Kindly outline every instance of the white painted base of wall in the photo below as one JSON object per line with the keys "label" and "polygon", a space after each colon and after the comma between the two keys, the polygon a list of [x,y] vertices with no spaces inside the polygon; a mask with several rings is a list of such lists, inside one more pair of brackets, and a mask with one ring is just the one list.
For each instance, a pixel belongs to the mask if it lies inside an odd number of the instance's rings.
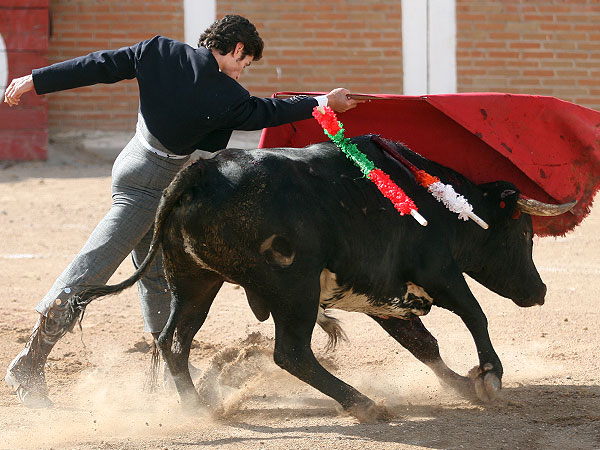
{"label": "white painted base of wall", "polygon": [[8,73],[9,75],[8,66],[8,60],[5,42],[1,34],[0,35],[0,102],[2,102],[4,97],[4,93],[8,83]]}
{"label": "white painted base of wall", "polygon": [[403,94],[408,95],[419,95],[441,93],[456,93],[457,78],[456,73],[456,9],[455,0],[402,0],[402,36],[403,58]]}
{"label": "white painted base of wall", "polygon": [[184,29],[185,43],[195,48],[197,47],[198,41],[201,34],[207,28],[216,20],[216,0],[184,0]]}

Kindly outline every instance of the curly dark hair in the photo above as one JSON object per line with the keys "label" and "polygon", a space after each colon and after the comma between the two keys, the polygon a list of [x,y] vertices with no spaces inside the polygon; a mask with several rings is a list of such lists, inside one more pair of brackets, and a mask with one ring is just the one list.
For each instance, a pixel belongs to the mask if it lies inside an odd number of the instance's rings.
{"label": "curly dark hair", "polygon": [[227,54],[234,50],[237,43],[240,42],[244,45],[243,56],[251,55],[255,61],[261,60],[264,44],[255,27],[248,19],[238,15],[226,15],[221,19],[216,21],[202,33],[197,46],[203,46],[209,49],[215,49],[223,55]]}

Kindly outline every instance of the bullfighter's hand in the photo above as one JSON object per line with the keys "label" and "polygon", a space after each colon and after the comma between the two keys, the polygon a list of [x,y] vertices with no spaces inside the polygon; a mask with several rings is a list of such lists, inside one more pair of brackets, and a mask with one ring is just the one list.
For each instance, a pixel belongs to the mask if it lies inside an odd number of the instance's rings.
{"label": "bullfighter's hand", "polygon": [[348,97],[351,93],[350,91],[344,88],[336,88],[330,92],[326,95],[328,100],[328,106],[332,108],[336,112],[344,112],[350,109],[354,108],[360,103],[364,103],[364,100],[360,100],[352,99]]}
{"label": "bullfighter's hand", "polygon": [[7,88],[5,92],[4,98],[4,102],[11,106],[11,107],[19,104],[21,95],[27,92],[32,90],[34,87],[32,75],[28,75],[13,79]]}

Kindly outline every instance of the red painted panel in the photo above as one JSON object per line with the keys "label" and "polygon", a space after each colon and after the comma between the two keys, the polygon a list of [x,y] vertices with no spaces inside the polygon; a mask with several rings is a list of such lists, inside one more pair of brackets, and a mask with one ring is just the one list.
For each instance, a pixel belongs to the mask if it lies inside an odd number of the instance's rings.
{"label": "red painted panel", "polygon": [[[0,32],[6,47],[1,56],[5,56],[8,64],[8,76],[7,85],[12,79],[31,73],[32,69],[45,66],[47,62],[46,53],[48,45],[48,0],[0,0]],[[47,159],[47,103],[45,98],[34,93],[27,93],[22,97],[20,105],[10,108],[4,102],[0,103],[0,160],[24,160]]]}
{"label": "red painted panel", "polygon": [[17,51],[28,50],[46,50],[48,47],[49,23],[47,9],[27,9],[23,8],[13,9],[2,9],[0,6],[0,33],[3,37],[7,48]]}
{"label": "red painted panel", "polygon": [[45,107],[29,108],[20,105],[12,108],[4,103],[0,110],[0,135],[6,130],[21,130],[25,132],[33,130],[37,131],[47,129],[47,112]]}
{"label": "red painted panel", "polygon": [[13,8],[43,8],[48,9],[49,5],[49,0],[0,0],[0,8],[8,7]]}
{"label": "red painted panel", "polygon": [[37,130],[24,133],[16,131],[4,131],[0,132],[0,160],[35,160],[47,158],[47,138],[48,140],[47,130]]}
{"label": "red painted panel", "polygon": [[33,69],[43,67],[47,65],[47,60],[45,52],[33,51],[14,51],[9,48],[7,52],[9,69],[9,80],[18,77],[31,73]]}

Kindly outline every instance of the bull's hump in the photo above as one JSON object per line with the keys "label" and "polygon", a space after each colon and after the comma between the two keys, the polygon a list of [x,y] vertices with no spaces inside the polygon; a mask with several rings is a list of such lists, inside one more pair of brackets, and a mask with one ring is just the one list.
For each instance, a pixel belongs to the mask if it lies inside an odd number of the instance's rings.
{"label": "bull's hump", "polygon": [[321,288],[320,303],[323,308],[330,308],[339,309],[351,312],[359,312],[370,315],[382,317],[393,317],[403,319],[408,319],[428,314],[434,301],[423,288],[411,282],[407,282],[397,296],[388,298],[375,298],[367,295],[354,292],[351,288],[338,286],[336,274],[325,269],[321,272],[320,281]]}

